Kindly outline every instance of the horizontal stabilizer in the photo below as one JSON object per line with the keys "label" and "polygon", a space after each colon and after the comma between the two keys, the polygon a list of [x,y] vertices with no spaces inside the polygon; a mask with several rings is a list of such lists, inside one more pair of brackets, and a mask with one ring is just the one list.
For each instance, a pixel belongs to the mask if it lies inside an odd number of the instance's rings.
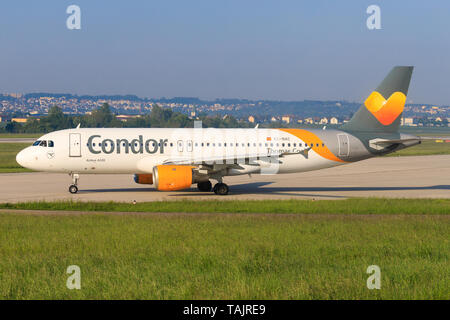
{"label": "horizontal stabilizer", "polygon": [[369,141],[369,146],[374,149],[379,150],[385,149],[386,148],[392,145],[401,144],[405,145],[410,146],[417,144],[421,142],[421,137],[410,137],[412,138],[398,139],[385,139],[379,138],[373,139]]}

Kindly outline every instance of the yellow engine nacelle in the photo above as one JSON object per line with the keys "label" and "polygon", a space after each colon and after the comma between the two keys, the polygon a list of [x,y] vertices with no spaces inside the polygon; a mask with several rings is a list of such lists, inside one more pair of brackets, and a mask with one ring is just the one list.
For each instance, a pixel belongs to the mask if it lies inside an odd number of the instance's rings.
{"label": "yellow engine nacelle", "polygon": [[151,174],[135,174],[134,177],[134,181],[139,184],[153,184],[153,175]]}
{"label": "yellow engine nacelle", "polygon": [[193,174],[191,166],[169,165],[158,165],[153,168],[153,173],[155,185],[156,189],[162,191],[171,191],[185,189],[190,188],[193,182]]}

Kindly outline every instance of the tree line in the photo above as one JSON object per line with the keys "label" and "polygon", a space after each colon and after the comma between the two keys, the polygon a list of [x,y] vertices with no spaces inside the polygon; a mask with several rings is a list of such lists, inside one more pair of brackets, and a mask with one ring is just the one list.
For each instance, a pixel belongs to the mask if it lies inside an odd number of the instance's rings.
{"label": "tree line", "polygon": [[[135,118],[131,118],[126,121],[119,120],[113,112],[109,104],[105,103],[90,114],[80,115],[68,115],[64,114],[61,108],[55,105],[50,108],[48,114],[37,119],[30,118],[26,123],[10,122],[4,127],[0,128],[0,132],[13,133],[47,133],[52,131],[73,128],[79,124],[83,127],[96,128],[125,128],[123,127],[134,128],[142,127],[149,128],[163,128],[161,127],[173,128],[194,127],[194,120],[182,113],[163,108],[155,104],[150,113]],[[202,121],[202,127],[228,128],[247,127],[253,126],[245,121],[239,121],[235,118],[231,116],[221,117],[220,116],[210,117],[205,114],[201,114],[198,119]]]}

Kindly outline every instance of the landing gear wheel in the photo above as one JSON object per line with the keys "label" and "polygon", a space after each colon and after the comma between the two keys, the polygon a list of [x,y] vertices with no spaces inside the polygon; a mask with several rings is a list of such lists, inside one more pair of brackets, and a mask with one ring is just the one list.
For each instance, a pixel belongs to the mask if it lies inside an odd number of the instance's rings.
{"label": "landing gear wheel", "polygon": [[197,182],[197,187],[199,191],[206,192],[208,192],[212,190],[212,185],[210,181],[203,181],[198,183]]}
{"label": "landing gear wheel", "polygon": [[78,192],[78,188],[77,186],[79,178],[79,174],[75,173],[71,173],[69,174],[72,178],[72,185],[69,186],[69,192],[72,194],[76,194]]}
{"label": "landing gear wheel", "polygon": [[71,185],[69,188],[69,192],[73,194],[76,194],[78,191],[78,187],[75,185]]}
{"label": "landing gear wheel", "polygon": [[220,195],[227,195],[229,191],[229,187],[226,184],[222,183],[217,183],[214,187],[213,191],[214,191],[215,194]]}

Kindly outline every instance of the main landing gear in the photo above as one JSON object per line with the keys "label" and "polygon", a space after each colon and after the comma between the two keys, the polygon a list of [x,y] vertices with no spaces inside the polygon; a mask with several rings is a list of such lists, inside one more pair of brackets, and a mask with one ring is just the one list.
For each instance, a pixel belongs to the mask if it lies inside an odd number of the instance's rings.
{"label": "main landing gear", "polygon": [[72,178],[72,185],[69,186],[69,192],[72,194],[76,194],[78,192],[78,188],[77,186],[79,178],[79,175],[77,174],[71,173],[73,174],[70,174]]}
{"label": "main landing gear", "polygon": [[220,195],[227,195],[229,191],[229,187],[224,183],[220,182],[214,185],[214,188],[212,188],[212,183],[209,181],[203,181],[196,184],[199,191],[206,192],[208,192],[212,190],[215,194]]}
{"label": "main landing gear", "polygon": [[207,192],[211,191],[212,187],[212,185],[210,181],[208,180],[209,181],[204,181],[197,183],[198,190],[203,192]]}
{"label": "main landing gear", "polygon": [[229,191],[229,187],[224,183],[223,183],[220,182],[216,184],[213,189],[214,193],[218,195],[227,195]]}

